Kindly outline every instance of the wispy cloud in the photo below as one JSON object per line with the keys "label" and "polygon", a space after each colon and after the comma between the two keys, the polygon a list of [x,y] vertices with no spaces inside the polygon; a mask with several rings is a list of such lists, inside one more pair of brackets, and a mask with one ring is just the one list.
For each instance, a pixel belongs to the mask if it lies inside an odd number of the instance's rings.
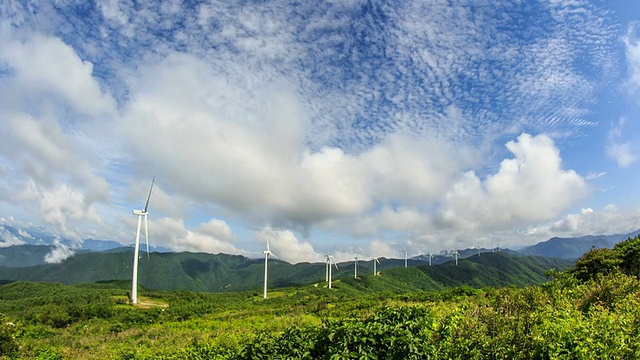
{"label": "wispy cloud", "polygon": [[615,160],[620,167],[626,167],[634,163],[637,159],[636,151],[631,143],[623,140],[623,139],[628,137],[623,135],[626,125],[627,120],[623,116],[616,124],[612,124],[609,132],[608,141],[606,148],[607,155]]}
{"label": "wispy cloud", "polygon": [[635,94],[640,100],[640,22],[634,22],[628,26],[627,32],[623,40],[626,47],[626,53],[629,76],[629,83]]}

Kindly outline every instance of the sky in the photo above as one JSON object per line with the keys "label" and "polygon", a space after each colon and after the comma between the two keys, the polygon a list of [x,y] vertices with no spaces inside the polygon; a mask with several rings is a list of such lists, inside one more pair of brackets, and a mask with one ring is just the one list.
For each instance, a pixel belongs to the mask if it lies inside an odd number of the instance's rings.
{"label": "sky", "polygon": [[[376,256],[401,257],[403,249],[414,254],[479,246],[520,248],[555,237],[626,233],[640,229],[640,166],[640,8],[635,0],[605,1],[570,0],[480,1],[329,1],[307,2],[267,1],[11,1],[0,3],[0,225],[42,232],[74,242],[71,248],[60,247],[54,257],[67,257],[88,238],[133,244],[137,219],[131,210],[143,208],[153,177],[155,182],[149,206],[149,243],[173,250],[260,256],[268,238],[274,254],[288,262],[321,261],[329,251],[339,261]],[[1,228],[0,247],[24,242]]]}

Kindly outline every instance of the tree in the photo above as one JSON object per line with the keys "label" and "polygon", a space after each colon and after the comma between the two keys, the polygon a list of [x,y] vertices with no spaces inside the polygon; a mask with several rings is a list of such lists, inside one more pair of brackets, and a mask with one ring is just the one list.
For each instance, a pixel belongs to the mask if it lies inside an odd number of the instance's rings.
{"label": "tree", "polygon": [[635,238],[630,238],[615,245],[614,249],[618,254],[618,256],[621,261],[620,267],[626,274],[635,276],[640,277],[640,236],[636,236]]}
{"label": "tree", "polygon": [[618,271],[622,263],[618,251],[606,248],[599,248],[601,249],[592,248],[589,252],[585,253],[581,258],[577,260],[574,266],[570,271],[578,280],[585,281],[595,278],[598,274],[606,275]]}

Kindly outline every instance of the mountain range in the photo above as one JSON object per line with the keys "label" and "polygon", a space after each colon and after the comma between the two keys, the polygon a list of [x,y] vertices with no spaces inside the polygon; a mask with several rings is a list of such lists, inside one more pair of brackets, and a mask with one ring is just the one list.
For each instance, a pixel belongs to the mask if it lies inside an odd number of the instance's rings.
{"label": "mountain range", "polygon": [[[376,277],[376,284],[387,289],[417,288],[428,290],[435,290],[457,285],[480,286],[523,285],[539,283],[545,280],[544,272],[552,268],[561,270],[571,266],[574,260],[593,247],[612,247],[617,242],[638,235],[640,231],[623,235],[588,236],[576,238],[553,238],[517,252],[509,249],[469,249],[459,250],[459,266],[454,265],[451,252],[442,252],[433,256],[429,267],[429,257],[425,255],[416,256],[409,259],[409,268],[404,270],[404,259],[382,259],[378,269],[383,277]],[[86,248],[75,249],[75,254],[58,263],[47,263],[47,256],[55,250],[53,237],[37,237],[24,231],[3,225],[0,229],[5,241],[25,244],[0,247],[0,280],[5,281],[23,280],[57,282],[68,284],[87,282],[104,282],[130,279],[133,249],[116,242],[85,240]],[[182,252],[177,253],[154,250],[149,254],[142,252],[139,264],[139,285],[149,288],[167,290],[234,291],[261,288],[265,269],[263,259],[253,259],[235,255]],[[269,259],[269,276],[270,286],[287,286],[324,282],[325,263],[304,263],[292,264],[276,259]],[[360,260],[358,270],[360,279],[353,279],[354,262],[339,263],[333,278],[339,281],[355,281],[354,286],[365,283],[373,271],[372,262]]]}
{"label": "mountain range", "polygon": [[[353,282],[354,286],[365,286],[387,291],[404,291],[412,289],[439,290],[450,287],[464,285],[476,287],[537,284],[546,280],[544,272],[552,268],[562,270],[571,265],[571,261],[561,259],[530,256],[516,256],[501,252],[476,255],[460,260],[457,266],[451,261],[443,264],[430,266],[421,261],[413,260],[408,268],[404,268],[404,260],[381,258],[378,266],[379,276],[373,276],[372,262],[359,261],[359,278],[354,280],[354,262],[338,263],[338,270],[334,269],[333,280]],[[251,259],[235,255],[181,252],[177,253],[151,253],[148,259],[144,255],[139,263],[139,284],[146,288],[163,290],[232,291],[262,289],[265,262],[261,259]],[[21,280],[55,282],[70,284],[89,282],[105,282],[131,279],[131,251],[114,252],[87,252],[77,254],[58,264],[48,264],[25,267],[0,267],[0,279],[11,281]],[[272,259],[269,263],[269,282],[271,288],[276,287],[316,284],[324,286],[325,263],[304,263],[292,264]]]}

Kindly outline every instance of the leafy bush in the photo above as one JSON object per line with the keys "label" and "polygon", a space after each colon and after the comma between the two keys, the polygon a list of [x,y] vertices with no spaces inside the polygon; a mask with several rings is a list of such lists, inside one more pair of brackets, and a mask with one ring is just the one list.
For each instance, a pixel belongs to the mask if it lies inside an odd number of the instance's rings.
{"label": "leafy bush", "polygon": [[5,356],[10,357],[16,355],[18,351],[19,347],[15,339],[14,334],[14,326],[11,322],[10,324],[0,324],[0,356]]}

